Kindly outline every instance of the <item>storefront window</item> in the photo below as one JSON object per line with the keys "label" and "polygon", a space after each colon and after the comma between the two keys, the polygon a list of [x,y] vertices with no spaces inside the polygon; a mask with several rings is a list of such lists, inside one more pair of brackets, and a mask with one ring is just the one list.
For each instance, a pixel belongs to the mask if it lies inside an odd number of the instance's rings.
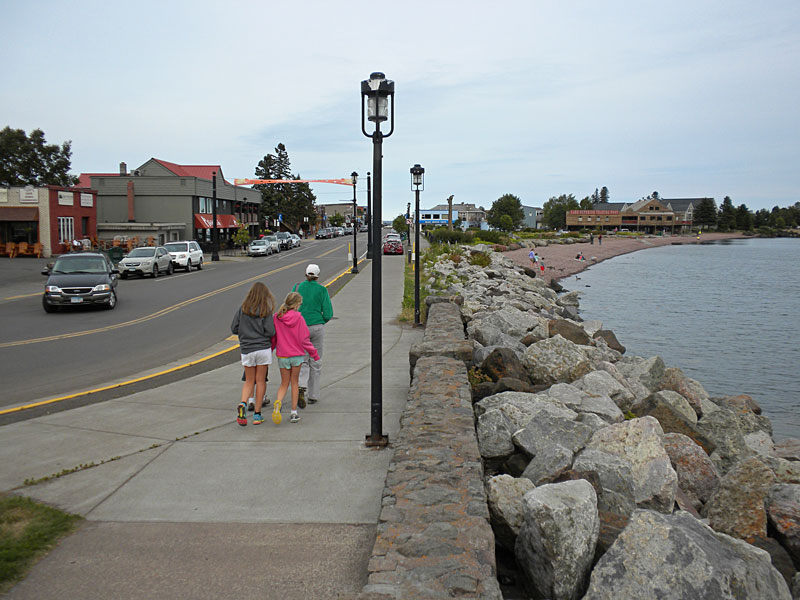
{"label": "storefront window", "polygon": [[58,217],[59,239],[60,244],[70,242],[75,239],[74,226],[74,217]]}

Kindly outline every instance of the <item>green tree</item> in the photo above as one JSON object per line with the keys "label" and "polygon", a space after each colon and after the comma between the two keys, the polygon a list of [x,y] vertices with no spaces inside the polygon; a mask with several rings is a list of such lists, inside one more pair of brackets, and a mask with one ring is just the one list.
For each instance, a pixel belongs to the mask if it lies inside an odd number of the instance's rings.
{"label": "green tree", "polygon": [[250,243],[250,237],[248,233],[247,229],[244,225],[240,225],[233,237],[233,241],[235,245],[239,247],[243,247]]}
{"label": "green tree", "polygon": [[754,220],[753,215],[745,204],[741,204],[736,210],[736,228],[745,231],[749,231],[753,229]]}
{"label": "green tree", "polygon": [[[307,183],[281,183],[277,184],[258,184],[252,187],[261,191],[262,201],[259,212],[260,217],[269,219],[272,227],[272,221],[282,215],[284,224],[290,229],[296,231],[301,227],[307,217],[309,223],[315,222],[316,216],[315,204],[316,198]],[[292,173],[290,160],[286,148],[282,142],[275,147],[275,154],[266,154],[255,168],[255,176],[260,179],[273,179],[287,180],[300,179],[300,175]]]}
{"label": "green tree", "polygon": [[608,188],[605,186],[603,186],[600,191],[600,200],[599,198],[600,203],[608,203],[610,197]]}
{"label": "green tree", "polygon": [[552,197],[544,204],[543,211],[543,221],[548,227],[556,229],[566,227],[566,215],[569,210],[578,210],[580,207],[573,194],[568,195],[562,195],[558,197]]}
{"label": "green tree", "polygon": [[761,227],[770,226],[770,212],[766,209],[760,209],[755,213],[753,221],[753,227],[757,229]]}
{"label": "green tree", "polygon": [[71,141],[63,142],[61,146],[46,143],[44,131],[35,128],[28,137],[23,129],[13,130],[7,126],[0,131],[0,185],[9,186],[23,186],[27,185],[38,186],[48,185],[69,186],[76,184],[79,178],[69,174],[71,163]]}
{"label": "green tree", "polygon": [[519,227],[524,218],[524,212],[519,198],[512,194],[504,194],[493,203],[491,208],[487,212],[487,222],[492,226],[499,229],[503,229],[501,219],[503,215],[508,215],[511,219],[512,223],[510,231]]}
{"label": "green tree", "polygon": [[500,218],[500,229],[504,231],[509,232],[513,231],[514,227],[513,222],[511,216],[507,214],[503,214]]}
{"label": "green tree", "polygon": [[402,234],[408,232],[409,228],[406,219],[405,215],[400,214],[394,219],[392,223],[392,228],[397,232]]}
{"label": "green tree", "polygon": [[599,203],[600,201],[600,196],[598,188],[596,188],[594,192],[591,196],[591,202],[592,204]]}
{"label": "green tree", "polygon": [[328,218],[328,225],[331,226],[338,227],[342,226],[345,221],[345,217],[341,214],[335,213]]}
{"label": "green tree", "polygon": [[716,202],[711,198],[703,198],[700,202],[694,212],[693,219],[694,224],[706,228],[715,226],[717,221],[717,211]]}
{"label": "green tree", "polygon": [[726,196],[723,201],[719,209],[718,218],[717,220],[718,228],[723,231],[727,231],[736,228],[736,218],[737,214],[730,197]]}
{"label": "green tree", "polygon": [[595,203],[593,199],[587,196],[588,197],[585,197],[580,201],[579,206],[581,210],[591,210],[593,207],[594,203]]}

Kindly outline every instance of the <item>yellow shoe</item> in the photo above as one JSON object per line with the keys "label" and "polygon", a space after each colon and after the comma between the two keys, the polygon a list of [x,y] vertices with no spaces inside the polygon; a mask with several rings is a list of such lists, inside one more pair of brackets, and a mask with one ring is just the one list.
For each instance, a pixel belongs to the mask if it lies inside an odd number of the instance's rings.
{"label": "yellow shoe", "polygon": [[282,423],[282,417],[280,411],[282,402],[280,400],[276,400],[273,408],[272,417],[273,423],[278,424]]}

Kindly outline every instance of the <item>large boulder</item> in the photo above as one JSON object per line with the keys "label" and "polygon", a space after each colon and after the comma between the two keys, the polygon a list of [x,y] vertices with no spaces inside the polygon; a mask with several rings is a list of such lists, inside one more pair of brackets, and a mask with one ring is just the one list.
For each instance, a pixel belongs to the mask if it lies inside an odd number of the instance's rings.
{"label": "large boulder", "polygon": [[775,443],[773,450],[772,455],[776,457],[792,461],[800,461],[800,439],[794,438],[788,438]]}
{"label": "large boulder", "polygon": [[617,369],[628,379],[633,380],[641,384],[650,392],[657,391],[664,374],[665,368],[663,360],[659,356],[655,356],[647,359],[640,357],[626,357],[616,363]]}
{"label": "large boulder", "polygon": [[610,397],[614,402],[622,411],[626,411],[630,409],[635,399],[635,397],[628,387],[612,376],[608,371],[602,370],[596,370],[585,375],[571,384],[581,390],[593,395],[604,396]]}
{"label": "large boulder", "polygon": [[758,431],[764,431],[772,435],[772,427],[770,419],[761,413],[761,409],[753,400],[750,396],[743,395],[718,398],[711,398],[711,401],[720,407],[732,411],[736,418],[743,435]]}
{"label": "large boulder", "polygon": [[559,335],[530,345],[525,349],[523,362],[533,383],[542,383],[551,384],[574,381],[592,370],[591,363],[585,352],[579,346],[568,341]]}
{"label": "large boulder", "polygon": [[486,412],[478,417],[477,432],[478,447],[482,458],[487,461],[501,461],[509,457],[514,451],[512,436],[514,428],[511,422],[504,413],[497,409]]}
{"label": "large boulder", "polygon": [[525,427],[537,415],[542,412],[556,416],[560,416],[572,420],[578,418],[578,413],[569,409],[561,403],[542,394],[535,394],[507,391],[483,399],[474,405],[475,414],[479,416],[493,409],[499,409],[510,422],[512,432]]}
{"label": "large boulder", "polygon": [[588,590],[583,600],[649,599],[672,600],[698,599],[733,600],[756,599],[791,600],[789,589],[782,576],[772,565],[767,553],[741,541],[715,532],[684,511],[669,515],[639,509],[633,515],[628,526],[597,564],[592,573]]}
{"label": "large boulder", "polygon": [[514,432],[512,438],[515,446],[532,458],[547,448],[557,444],[562,446],[574,453],[583,448],[595,431],[589,426],[571,419],[543,412],[529,422],[524,428]]}
{"label": "large boulder", "polygon": [[590,571],[599,533],[596,496],[592,485],[582,480],[545,485],[528,492],[523,499],[524,509],[524,524],[516,541],[516,557],[531,586],[539,597],[555,600],[577,600],[582,597]]}
{"label": "large boulder", "polygon": [[705,505],[705,513],[709,520],[710,526],[719,532],[748,541],[767,537],[767,516],[765,503],[771,487],[775,481],[775,474],[757,458],[753,457],[741,462],[722,478],[716,491]]}
{"label": "large boulder", "polygon": [[521,353],[525,349],[524,345],[520,343],[518,338],[515,338],[507,334],[496,326],[486,323],[482,320],[473,320],[467,326],[466,331],[469,338],[476,341],[484,347],[493,346],[505,347]]}
{"label": "large boulder", "polygon": [[800,565],[800,485],[792,484],[776,484],[771,487],[767,500],[767,511],[770,524],[774,530],[777,538],[790,554],[795,564]]}
{"label": "large boulder", "polygon": [[668,390],[676,392],[686,399],[698,417],[702,416],[704,402],[709,400],[709,396],[701,384],[696,380],[686,377],[680,368],[666,368],[659,386],[661,390]]}
{"label": "large boulder", "polygon": [[562,383],[551,386],[546,393],[549,397],[562,403],[569,408],[579,413],[593,413],[610,423],[620,422],[625,419],[622,412],[609,396],[594,394],[585,392],[570,384]]}
{"label": "large boulder", "polygon": [[492,526],[498,542],[507,549],[513,552],[516,539],[524,522],[522,508],[524,495],[535,487],[529,479],[516,478],[506,474],[502,474],[490,478],[487,483],[487,494]]}
{"label": "large boulder", "polygon": [[620,343],[613,332],[614,331],[600,329],[593,333],[592,337],[596,340],[601,338],[611,349],[623,354],[626,352],[626,348]]}
{"label": "large boulder", "polygon": [[715,445],[709,438],[697,429],[697,415],[687,400],[677,392],[666,390],[654,393],[635,403],[632,410],[639,416],[651,415],[657,419],[665,433],[680,433],[686,435],[698,444],[709,454],[714,451]]}
{"label": "large boulder", "polygon": [[643,417],[611,425],[596,432],[588,443],[587,448],[597,449],[617,456],[631,463],[636,504],[640,507],[649,508],[670,514],[674,506],[677,487],[677,477],[663,444],[663,431],[655,417]]}
{"label": "large boulder", "polygon": [[708,501],[719,485],[719,474],[713,462],[700,446],[688,437],[679,433],[665,433],[664,438],[664,446],[673,467],[677,474],[679,487],[687,496],[694,508],[698,510]]}
{"label": "large boulder", "polygon": [[507,377],[514,378],[519,380],[528,381],[528,374],[517,355],[512,349],[499,347],[494,349],[485,359],[480,365],[481,371],[495,382],[502,378]]}
{"label": "large boulder", "polygon": [[556,443],[543,448],[531,459],[521,475],[521,477],[528,479],[538,486],[554,482],[571,467],[574,453],[569,449],[561,445]]}
{"label": "large boulder", "polygon": [[710,456],[721,474],[726,473],[740,461],[754,454],[746,445],[744,441],[744,434],[740,427],[740,420],[733,410],[726,408],[719,408],[718,410],[704,413],[697,423],[697,430],[714,444],[715,449]]}
{"label": "large boulder", "polygon": [[553,337],[556,335],[560,335],[567,340],[573,343],[585,346],[589,346],[592,340],[581,326],[564,319],[554,319],[549,321],[549,336]]}
{"label": "large boulder", "polygon": [[491,325],[502,331],[513,338],[520,339],[529,331],[533,330],[540,325],[540,318],[532,313],[522,311],[506,303],[500,310],[491,311],[482,316],[481,321],[483,325]]}

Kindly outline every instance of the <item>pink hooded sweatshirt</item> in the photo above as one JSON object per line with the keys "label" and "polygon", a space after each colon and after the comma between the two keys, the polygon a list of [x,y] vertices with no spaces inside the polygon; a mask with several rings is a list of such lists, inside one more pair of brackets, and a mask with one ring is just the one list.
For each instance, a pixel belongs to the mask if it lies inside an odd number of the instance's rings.
{"label": "pink hooded sweatshirt", "polygon": [[274,322],[276,334],[273,340],[273,349],[276,356],[280,358],[285,358],[297,356],[302,356],[307,352],[316,361],[320,360],[319,353],[310,341],[308,328],[302,315],[297,310],[289,310],[283,316],[274,316]]}

